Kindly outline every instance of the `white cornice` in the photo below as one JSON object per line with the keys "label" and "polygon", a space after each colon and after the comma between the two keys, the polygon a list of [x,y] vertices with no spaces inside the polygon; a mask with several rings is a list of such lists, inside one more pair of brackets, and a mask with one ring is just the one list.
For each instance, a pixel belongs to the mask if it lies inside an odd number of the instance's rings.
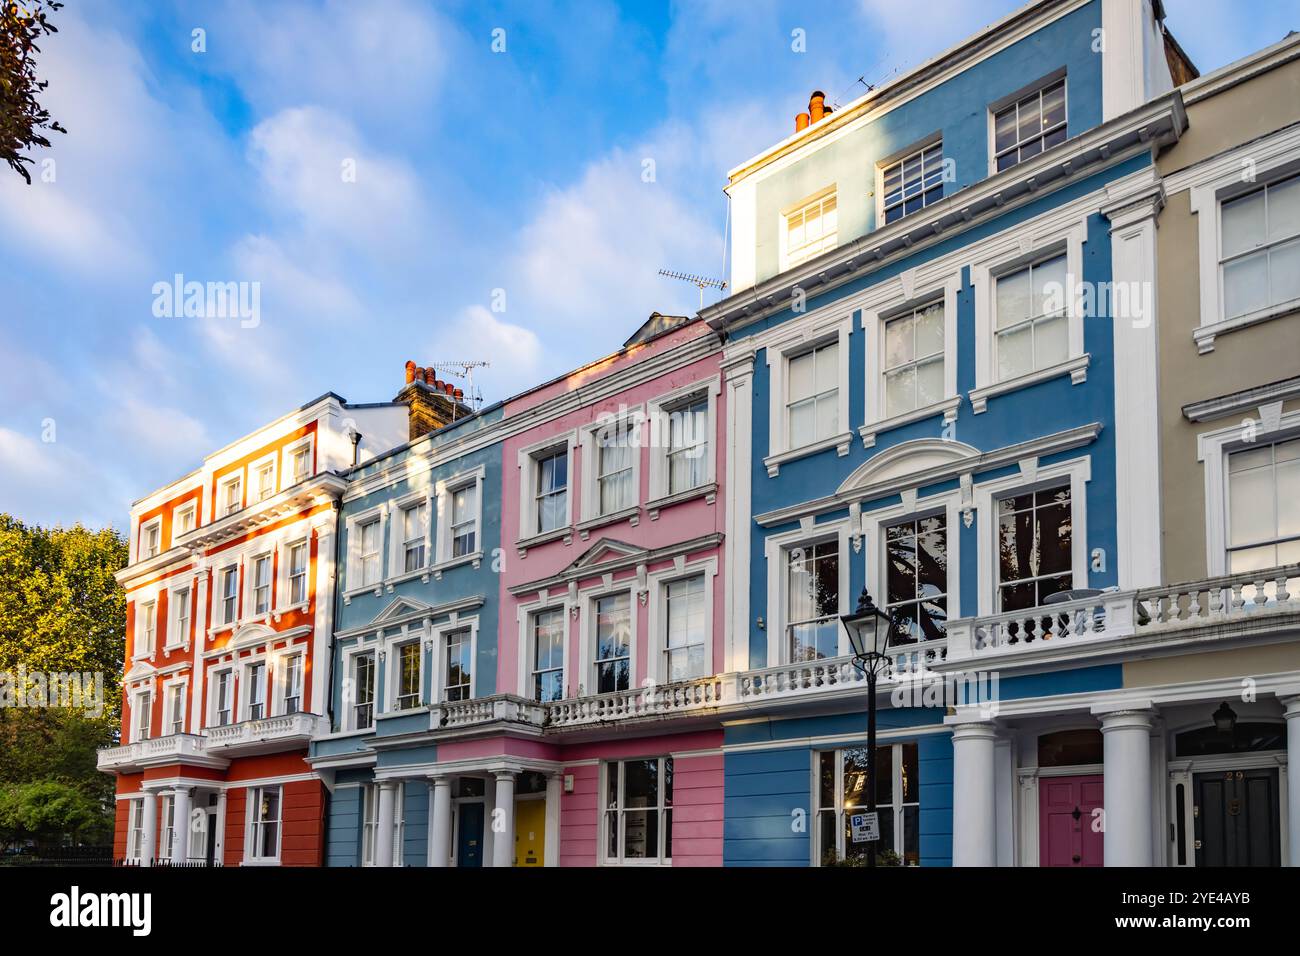
{"label": "white cornice", "polygon": [[1226,395],[1186,404],[1181,409],[1185,418],[1192,422],[1206,422],[1248,411],[1253,414],[1261,405],[1273,402],[1286,401],[1300,397],[1300,376],[1278,382],[1247,389]]}

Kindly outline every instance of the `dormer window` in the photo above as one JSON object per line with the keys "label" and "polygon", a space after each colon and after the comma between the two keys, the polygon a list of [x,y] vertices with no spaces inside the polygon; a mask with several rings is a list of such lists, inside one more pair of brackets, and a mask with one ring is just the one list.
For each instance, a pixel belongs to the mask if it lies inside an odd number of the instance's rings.
{"label": "dormer window", "polygon": [[1061,77],[994,111],[993,118],[994,160],[995,170],[999,172],[1025,161],[1065,141],[1067,134],[1065,77]]}
{"label": "dormer window", "polygon": [[784,243],[783,268],[790,268],[836,246],[837,242],[837,194],[834,186],[798,206],[786,212],[784,218]]}

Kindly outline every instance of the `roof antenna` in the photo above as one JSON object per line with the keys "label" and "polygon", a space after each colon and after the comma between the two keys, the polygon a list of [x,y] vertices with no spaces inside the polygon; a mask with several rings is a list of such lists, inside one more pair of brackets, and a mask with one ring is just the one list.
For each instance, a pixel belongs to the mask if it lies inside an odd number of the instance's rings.
{"label": "roof antenna", "polygon": [[703,310],[703,296],[705,288],[714,288],[724,292],[728,285],[724,280],[706,277],[694,274],[683,273],[665,269],[660,269],[657,273],[661,276],[688,282],[697,286],[699,293],[700,310]]}
{"label": "roof antenna", "polygon": [[434,362],[431,367],[438,370],[467,379],[467,386],[464,391],[465,397],[475,410],[479,410],[483,402],[482,393],[475,388],[473,381],[473,369],[478,368],[484,368],[489,367],[490,363],[484,360],[464,360],[458,361]]}

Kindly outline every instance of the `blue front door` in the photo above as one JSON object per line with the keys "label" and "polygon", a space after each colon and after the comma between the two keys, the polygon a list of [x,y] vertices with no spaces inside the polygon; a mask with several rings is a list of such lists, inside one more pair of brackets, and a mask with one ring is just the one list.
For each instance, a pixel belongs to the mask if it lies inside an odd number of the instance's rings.
{"label": "blue front door", "polygon": [[458,867],[481,867],[483,862],[482,858],[484,829],[484,804],[475,802],[459,804],[457,863]]}

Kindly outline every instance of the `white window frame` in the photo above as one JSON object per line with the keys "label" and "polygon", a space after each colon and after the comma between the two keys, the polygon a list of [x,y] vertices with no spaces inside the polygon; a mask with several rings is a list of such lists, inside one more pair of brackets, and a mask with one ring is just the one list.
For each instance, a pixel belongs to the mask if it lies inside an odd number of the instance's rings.
{"label": "white window frame", "polygon": [[[982,257],[969,265],[975,300],[976,386],[969,395],[974,415],[984,413],[989,398],[1067,375],[1076,386],[1086,381],[1090,357],[1084,350],[1083,247],[1087,239],[1087,216],[1072,216],[1064,221],[1049,216],[1017,228],[1023,231],[1001,235]],[[1066,256],[1066,272],[1067,358],[1062,362],[1005,380],[997,379],[995,348],[997,280],[1034,263],[1055,257],[1063,252]]]}
{"label": "white window frame", "polygon": [[615,691],[606,693],[625,693],[634,691],[639,687],[642,676],[638,671],[638,650],[639,644],[638,623],[640,603],[636,578],[612,581],[608,587],[602,584],[580,592],[581,605],[579,650],[581,691],[578,696],[593,696],[598,693],[597,688],[597,602],[602,599],[627,595],[629,602],[630,629],[628,654],[629,672],[628,688],[624,691]]}
{"label": "white window frame", "polygon": [[561,675],[562,699],[568,698],[571,676],[570,643],[572,635],[570,625],[570,605],[565,601],[549,600],[545,597],[536,601],[519,605],[517,609],[518,642],[517,685],[519,697],[529,700],[536,700],[534,683],[536,654],[535,621],[538,615],[549,612],[559,612],[563,626]]}
{"label": "white window frame", "polygon": [[[230,563],[220,565],[216,570],[216,607],[218,620],[213,624],[213,629],[232,628],[238,624],[240,613],[240,585],[241,567],[238,560]],[[233,573],[234,587],[234,592],[232,596],[227,597],[224,586],[227,572]],[[224,605],[226,601],[232,598],[234,602],[232,612],[226,616]]]}
{"label": "white window frame", "polygon": [[[242,468],[228,474],[219,481],[217,487],[217,505],[213,510],[217,518],[223,518],[236,513],[244,507],[244,469]],[[238,492],[238,502],[234,508],[229,508],[230,491],[233,486]]]}
{"label": "white window frame", "polygon": [[[230,726],[237,722],[238,717],[235,708],[237,681],[235,666],[233,662],[227,665],[212,668],[208,675],[208,714],[207,727]],[[225,724],[220,723],[221,704],[219,693],[220,677],[225,674],[228,678],[229,701],[228,699],[229,721]]]}
{"label": "white window frame", "polygon": [[[345,731],[373,731],[377,724],[378,718],[384,713],[378,689],[379,675],[382,664],[380,659],[381,647],[374,642],[348,649],[344,656],[344,680],[350,682],[353,689],[352,699],[343,701],[344,710],[342,724]],[[373,656],[371,699],[369,703],[371,708],[371,720],[368,726],[360,726],[357,720],[358,696],[355,674],[358,658],[369,654]]]}
{"label": "white window frame", "polygon": [[[717,475],[718,433],[717,403],[721,392],[721,376],[713,376],[674,389],[656,396],[647,402],[647,416],[650,428],[649,485],[647,506],[652,520],[656,519],[659,507],[703,494],[716,494]],[[704,481],[700,485],[674,493],[670,491],[669,458],[671,435],[670,416],[684,405],[693,404],[701,398],[706,399],[705,432],[706,440]]]}
{"label": "white window frame", "polygon": [[[132,695],[131,718],[131,742],[137,742],[153,739],[152,722],[153,691],[150,686],[135,690]],[[141,734],[141,720],[142,716],[148,723]]]}
{"label": "white window frame", "polygon": [[143,797],[129,799],[126,858],[134,860],[142,860],[144,841],[144,817],[145,801],[154,798],[153,794],[146,792]]}
{"label": "white window frame", "polygon": [[[247,592],[245,596],[246,619],[260,619],[268,617],[275,609],[275,550],[259,551],[248,556],[247,565],[248,571],[246,585]],[[257,607],[257,594],[259,587],[257,580],[258,563],[263,560],[267,561],[268,577],[266,585],[266,609],[259,611]]]}
{"label": "white window frame", "polygon": [[[957,382],[958,297],[962,287],[960,270],[945,266],[945,271],[933,272],[910,270],[893,282],[882,284],[878,293],[863,301],[861,308],[861,327],[864,333],[866,374],[865,421],[857,430],[865,449],[874,446],[879,435],[891,429],[942,414],[945,424],[956,420],[961,403]],[[944,309],[944,393],[940,401],[894,416],[887,416],[884,359],[886,326],[891,320],[941,301]]]}
{"label": "white window frame", "polygon": [[[272,677],[272,698],[269,711],[270,716],[288,716],[287,701],[293,697],[297,697],[297,708],[294,713],[305,713],[304,702],[306,654],[306,645],[293,645],[285,650],[276,654],[274,658]],[[290,662],[296,659],[298,663],[296,686],[289,685]],[[290,693],[293,689],[297,694]]]}
{"label": "white window frame", "polygon": [[193,585],[187,583],[168,591],[168,603],[170,618],[164,646],[168,649],[189,646],[191,638]]}
{"label": "white window frame", "polygon": [[[888,172],[896,166],[904,165],[913,158],[921,157],[937,147],[940,152],[940,166],[941,172],[940,187],[943,194],[936,200],[927,203],[923,196],[930,190],[922,189],[920,193],[922,197],[922,212],[947,196],[947,180],[942,178],[944,141],[941,130],[877,163],[875,169],[876,221],[878,228],[886,226],[886,177]],[[903,197],[897,205],[902,205],[905,211],[907,199],[912,197],[905,196],[905,181],[903,185]],[[890,225],[900,221],[909,215],[907,211]],[[920,181],[924,184],[924,165],[922,164],[922,177]]]}
{"label": "white window frame", "polygon": [[[196,502],[191,501],[175,509],[173,513],[173,539],[188,533],[198,527],[197,520],[198,511]],[[190,526],[187,530],[184,526],[187,517]]]}
{"label": "white window frame", "polygon": [[140,595],[135,602],[135,624],[136,636],[133,659],[153,658],[157,652],[157,628],[158,596],[156,592],[148,596]]}
{"label": "white window frame", "polygon": [[159,846],[158,859],[170,861],[172,854],[175,836],[175,804],[174,795],[169,792],[162,793],[159,821]]}
{"label": "white window frame", "polygon": [[[825,187],[782,209],[779,214],[778,223],[778,243],[780,271],[784,272],[838,246],[838,218],[839,208],[836,182]],[[815,205],[820,206],[822,218],[825,214],[826,199],[834,199],[836,208],[836,230],[834,240],[827,246],[825,234],[814,244],[806,243],[795,250],[789,249],[789,225],[791,217],[805,214]]]}
{"label": "white window frame", "polygon": [[681,562],[672,568],[650,574],[647,579],[649,590],[647,625],[651,643],[648,649],[646,678],[658,684],[668,683],[669,679],[666,659],[669,617],[667,610],[667,591],[670,584],[702,575],[704,579],[705,653],[707,665],[704,673],[691,676],[688,681],[713,675],[717,659],[714,624],[714,595],[718,570],[718,560],[715,556],[693,562]]}
{"label": "white window frame", "polygon": [[[630,518],[635,524],[642,504],[640,487],[641,477],[641,461],[645,443],[645,407],[639,405],[620,408],[617,414],[604,414],[599,422],[582,427],[578,439],[582,463],[579,529]],[[601,511],[599,492],[599,465],[600,453],[599,436],[610,429],[626,430],[631,452],[631,470],[632,500],[631,504],[607,513]],[[572,462],[569,481],[572,486]]]}
{"label": "white window frame", "polygon": [[[435,507],[430,514],[436,514],[437,529],[436,540],[436,550],[432,568],[435,578],[440,578],[443,570],[462,564],[471,563],[475,568],[479,567],[484,553],[483,528],[483,511],[486,468],[482,465],[455,475],[436,483],[435,490]],[[474,518],[475,549],[463,555],[453,556],[452,520],[454,493],[474,485],[477,512]]]}
{"label": "white window frame", "polygon": [[[382,593],[386,575],[385,562],[385,531],[388,521],[388,508],[384,503],[351,516],[346,519],[347,543],[347,577],[344,598],[371,591],[377,596]],[[378,574],[374,582],[362,583],[362,528],[377,521],[379,538],[377,551],[379,566]]]}
{"label": "white window frame", "polygon": [[[844,765],[843,750],[848,749],[866,749],[866,742],[862,741],[860,745],[813,751],[812,786],[814,801],[811,859],[812,866],[823,866],[820,856],[824,810],[833,809],[836,829],[836,853],[839,860],[845,859],[846,844],[844,831],[845,815],[843,777]],[[902,747],[909,744],[918,746],[918,773],[920,761],[919,741],[913,740],[879,740],[876,748],[890,747],[893,751],[891,765],[893,803],[889,806],[878,805],[877,813],[891,812],[894,818],[893,823],[894,847],[877,847],[895,852],[902,858],[906,844],[905,823],[905,808],[915,805],[919,810],[922,805],[919,780],[916,787],[917,797],[915,803],[904,803],[903,798],[903,770]],[[823,753],[835,753],[834,796],[834,808],[820,808],[820,758]],[[865,812],[866,804],[852,808],[855,812]],[[920,837],[920,821],[918,812],[917,830]]]}
{"label": "white window frame", "polygon": [[[376,857],[379,810],[379,801],[381,785],[378,781],[361,785],[362,797],[362,834],[361,863],[363,867],[372,867],[376,865]],[[405,787],[404,781],[397,781],[394,790],[393,862],[395,866],[404,866],[404,809]]]}
{"label": "white window frame", "polygon": [[[292,609],[305,607],[310,603],[311,595],[310,587],[312,566],[311,553],[311,539],[309,535],[288,539],[280,546],[280,560],[283,571],[279,576],[283,582],[280,600],[277,606],[277,613],[282,614]],[[300,546],[304,548],[306,557],[303,568],[303,596],[296,601],[293,597],[293,564],[292,557],[294,549]]]}
{"label": "white window frame", "polygon": [[[386,712],[393,713],[421,708],[425,697],[424,682],[426,667],[425,658],[426,650],[423,632],[407,630],[385,642],[385,659],[387,666],[386,685],[388,689],[388,698]],[[404,647],[413,646],[417,648],[417,699],[415,703],[404,707],[401,703],[401,653]]]}
{"label": "white window frame", "polygon": [[[1225,317],[1224,288],[1222,273],[1222,204],[1262,187],[1300,174],[1300,132],[1290,131],[1232,152],[1208,166],[1205,171],[1197,171],[1190,187],[1190,210],[1197,218],[1200,316],[1193,337],[1201,354],[1213,351],[1217,336],[1296,312],[1300,307],[1300,300],[1293,300],[1232,318]],[[1254,181],[1242,182],[1246,159],[1254,166]]]}
{"label": "white window frame", "polygon": [[1065,479],[1069,481],[1071,494],[1071,520],[1073,589],[1088,587],[1087,485],[1091,476],[1091,458],[1087,455],[1040,468],[1035,457],[1021,461],[1018,472],[1004,477],[974,484],[972,490],[974,504],[979,516],[977,522],[978,616],[995,614],[998,603],[999,570],[996,547],[997,539],[997,503],[1000,499],[1058,485]]}
{"label": "white window frame", "polygon": [[[616,760],[602,761],[600,766],[598,804],[599,819],[598,834],[598,859],[602,866],[672,866],[672,857],[663,853],[671,826],[664,826],[665,814],[674,812],[677,787],[676,771],[674,775],[674,803],[666,802],[664,785],[666,762],[674,760],[671,754],[621,758]],[[624,765],[628,762],[636,762],[658,760],[658,804],[653,810],[659,814],[659,851],[654,858],[627,858],[623,836],[622,817],[628,810],[639,811],[647,808],[626,808],[625,774]],[[607,804],[610,773],[617,773],[618,789],[618,855],[614,858],[608,857],[609,815],[612,809]]]}
{"label": "white window frame", "polygon": [[[1212,577],[1228,575],[1229,514],[1227,455],[1232,453],[1288,440],[1300,436],[1300,409],[1282,415],[1279,402],[1276,407],[1266,411],[1278,413],[1275,428],[1266,423],[1262,414],[1257,418],[1248,416],[1242,421],[1199,433],[1197,437],[1197,456],[1203,465],[1205,497],[1206,561],[1208,574]],[[1246,435],[1254,435],[1254,442],[1245,441]]]}
{"label": "white window frame", "polygon": [[[268,718],[271,714],[271,693],[272,687],[270,662],[264,654],[240,659],[239,664],[240,680],[239,708],[241,721]],[[252,715],[252,691],[255,686],[258,690],[262,712],[258,718]],[[254,672],[258,667],[262,672],[260,681],[255,683],[253,678]]]}
{"label": "white window frame", "polygon": [[[418,492],[404,497],[393,502],[394,524],[391,536],[392,552],[389,566],[392,572],[387,576],[391,580],[403,580],[413,577],[427,577],[433,564],[432,516],[435,509],[434,503],[426,493]],[[425,508],[423,526],[417,538],[405,539],[407,512],[421,507]],[[424,549],[421,565],[408,571],[405,566],[406,548],[408,544],[418,545]]]}
{"label": "white window frame", "polygon": [[[282,785],[248,787],[245,839],[245,863],[268,865],[280,863],[283,840],[284,806],[284,791]],[[260,844],[259,835],[259,828],[268,822],[274,822],[276,829],[276,847],[274,856],[264,856],[257,852]],[[258,821],[262,792],[272,790],[277,791],[277,806],[278,812],[274,821]]]}
{"label": "white window frame", "polygon": [[[544,439],[519,450],[517,454],[517,465],[519,472],[519,502],[520,524],[518,531],[518,545],[522,550],[530,543],[546,541],[558,537],[571,539],[574,520],[574,500],[577,494],[574,483],[574,468],[578,446],[576,430],[570,430]],[[559,452],[562,447],[567,457],[567,480],[565,500],[565,521],[557,528],[542,532],[538,532],[537,479],[537,466],[539,461]]]}
{"label": "white window frame", "polygon": [[[858,553],[851,547],[850,520],[846,518],[823,523],[804,522],[800,528],[781,534],[769,536],[764,542],[767,565],[767,613],[768,667],[791,663],[786,635],[787,624],[789,551],[831,540],[839,542],[839,615],[848,614],[852,606],[850,591],[850,565]],[[849,654],[848,635],[841,624],[839,628],[838,657]]]}
{"label": "white window frame", "polygon": [[[280,455],[272,453],[253,462],[249,467],[249,474],[257,486],[253,490],[256,497],[254,504],[273,498],[278,492],[278,472],[277,463]],[[263,498],[261,483],[262,472],[269,467],[270,483],[269,493]]]}
{"label": "white window frame", "polygon": [[[998,152],[996,146],[996,123],[998,114],[1016,106],[1022,101],[1037,94],[1041,110],[1042,93],[1059,82],[1063,85],[1063,103],[1065,120],[1059,125],[1066,130],[1066,141],[1069,140],[1070,95],[1068,74],[1065,68],[1061,68],[988,105],[986,117],[987,129],[987,148],[989,177],[999,173],[997,166]],[[1007,172],[1042,155],[1044,149],[1028,159],[1020,159],[1002,172]],[[1029,139],[1045,139],[1048,132],[1058,127],[1041,130]],[[1014,146],[1004,149],[1003,154],[1019,149],[1022,144],[1018,139]]]}
{"label": "white window frame", "polygon": [[[163,553],[162,540],[163,542],[161,515],[140,524],[140,541],[141,561],[149,559]],[[152,531],[157,533],[157,548],[150,554],[147,542]]]}
{"label": "white window frame", "polygon": [[[187,700],[188,678],[182,677],[177,679],[169,679],[164,682],[163,701],[163,728],[165,736],[185,733],[185,728],[187,712]],[[180,713],[180,728],[176,729],[173,708],[173,696],[179,693]]]}
{"label": "white window frame", "polygon": [[449,674],[447,648],[448,636],[465,630],[469,633],[470,669],[469,697],[463,699],[472,701],[476,696],[479,621],[477,617],[457,617],[456,621],[445,623],[434,628],[432,649],[436,656],[434,673],[435,683],[432,696],[437,703],[450,703],[446,696],[447,684]]}
{"label": "white window frame", "polygon": [[[285,477],[280,483],[282,487],[288,487],[311,476],[314,457],[314,435],[308,435],[285,446],[281,456],[280,474]],[[307,472],[303,479],[298,479],[293,470],[293,464],[295,453],[305,448],[307,452]]]}
{"label": "white window frame", "polygon": [[[849,414],[850,352],[852,313],[835,310],[792,330],[790,335],[766,346],[765,354],[769,372],[769,451],[764,460],[770,478],[778,475],[781,464],[833,448],[840,457],[848,455],[852,440],[851,422]],[[787,418],[788,368],[790,361],[808,351],[833,343],[838,342],[838,412],[840,433],[815,442],[791,448],[788,441],[789,427]]]}
{"label": "white window frame", "polygon": [[[960,542],[963,525],[961,516],[962,504],[960,489],[919,498],[914,489],[903,492],[903,501],[895,505],[864,512],[861,518],[862,526],[866,534],[870,558],[868,562],[868,589],[882,609],[887,602],[886,529],[905,521],[918,519],[941,513],[945,516],[948,562],[946,591],[947,619],[950,623],[961,616],[960,595]],[[919,642],[908,647],[924,647],[927,642]]]}

